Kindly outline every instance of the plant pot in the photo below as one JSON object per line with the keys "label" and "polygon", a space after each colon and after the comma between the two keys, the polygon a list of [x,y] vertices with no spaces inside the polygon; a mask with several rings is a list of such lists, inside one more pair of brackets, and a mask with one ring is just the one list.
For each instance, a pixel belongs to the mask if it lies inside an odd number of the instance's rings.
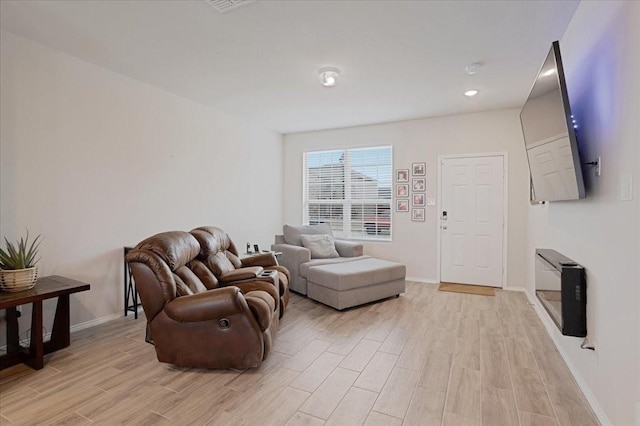
{"label": "plant pot", "polygon": [[35,286],[39,269],[35,267],[30,268],[13,270],[0,270],[0,290],[10,292],[17,292],[31,289]]}

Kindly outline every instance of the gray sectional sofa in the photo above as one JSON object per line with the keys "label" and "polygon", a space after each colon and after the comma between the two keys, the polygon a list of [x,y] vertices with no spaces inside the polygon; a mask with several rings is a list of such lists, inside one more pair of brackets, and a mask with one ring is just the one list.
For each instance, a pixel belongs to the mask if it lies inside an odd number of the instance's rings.
{"label": "gray sectional sofa", "polygon": [[290,271],[289,289],[340,310],[389,297],[396,296],[405,291],[405,265],[374,258],[364,255],[362,243],[334,239],[330,224],[318,224],[316,225],[284,225],[282,235],[277,235],[271,249],[282,254],[281,264]]}

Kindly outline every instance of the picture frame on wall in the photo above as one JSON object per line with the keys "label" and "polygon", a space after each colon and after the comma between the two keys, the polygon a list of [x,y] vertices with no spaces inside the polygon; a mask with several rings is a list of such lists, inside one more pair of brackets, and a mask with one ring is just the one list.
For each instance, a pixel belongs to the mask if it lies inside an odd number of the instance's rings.
{"label": "picture frame on wall", "polygon": [[413,163],[412,166],[412,175],[415,176],[426,176],[426,163],[422,162],[418,163]]}
{"label": "picture frame on wall", "polygon": [[426,193],[414,193],[412,196],[412,206],[415,207],[425,207],[426,205],[425,197]]}
{"label": "picture frame on wall", "polygon": [[409,182],[409,169],[397,169],[396,172],[396,182]]}
{"label": "picture frame on wall", "polygon": [[396,211],[399,212],[408,212],[409,210],[409,200],[407,199],[399,199],[401,200],[396,200]]}
{"label": "picture frame on wall", "polygon": [[409,185],[407,184],[397,184],[396,187],[396,197],[401,198],[405,198],[409,197]]}
{"label": "picture frame on wall", "polygon": [[425,209],[423,208],[413,208],[412,211],[412,221],[420,222],[424,222],[425,220]]}
{"label": "picture frame on wall", "polygon": [[426,190],[426,179],[424,178],[413,178],[412,183],[412,190],[415,192],[425,192]]}

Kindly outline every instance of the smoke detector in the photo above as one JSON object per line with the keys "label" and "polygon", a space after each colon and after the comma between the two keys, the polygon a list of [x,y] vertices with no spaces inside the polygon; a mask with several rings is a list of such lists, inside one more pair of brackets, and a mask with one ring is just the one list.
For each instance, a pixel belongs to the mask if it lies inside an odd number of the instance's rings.
{"label": "smoke detector", "polygon": [[254,1],[255,0],[203,0],[210,5],[216,10],[221,13],[225,13],[241,6],[245,5]]}

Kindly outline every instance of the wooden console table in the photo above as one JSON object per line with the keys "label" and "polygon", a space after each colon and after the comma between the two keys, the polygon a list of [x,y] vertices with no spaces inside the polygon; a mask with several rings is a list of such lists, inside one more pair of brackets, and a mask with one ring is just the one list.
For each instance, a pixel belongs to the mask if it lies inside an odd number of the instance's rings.
{"label": "wooden console table", "polygon": [[[19,292],[0,292],[0,309],[6,309],[7,354],[0,356],[0,370],[20,363],[24,363],[36,370],[42,369],[44,364],[43,359],[44,355],[69,346],[70,342],[70,329],[69,294],[90,290],[90,285],[82,282],[60,276],[49,276],[38,279],[35,288]],[[30,344],[28,348],[20,345],[17,306],[32,303],[32,316],[31,321]],[[43,300],[54,298],[58,298],[52,332],[50,341],[43,342],[43,313],[42,304]]]}

